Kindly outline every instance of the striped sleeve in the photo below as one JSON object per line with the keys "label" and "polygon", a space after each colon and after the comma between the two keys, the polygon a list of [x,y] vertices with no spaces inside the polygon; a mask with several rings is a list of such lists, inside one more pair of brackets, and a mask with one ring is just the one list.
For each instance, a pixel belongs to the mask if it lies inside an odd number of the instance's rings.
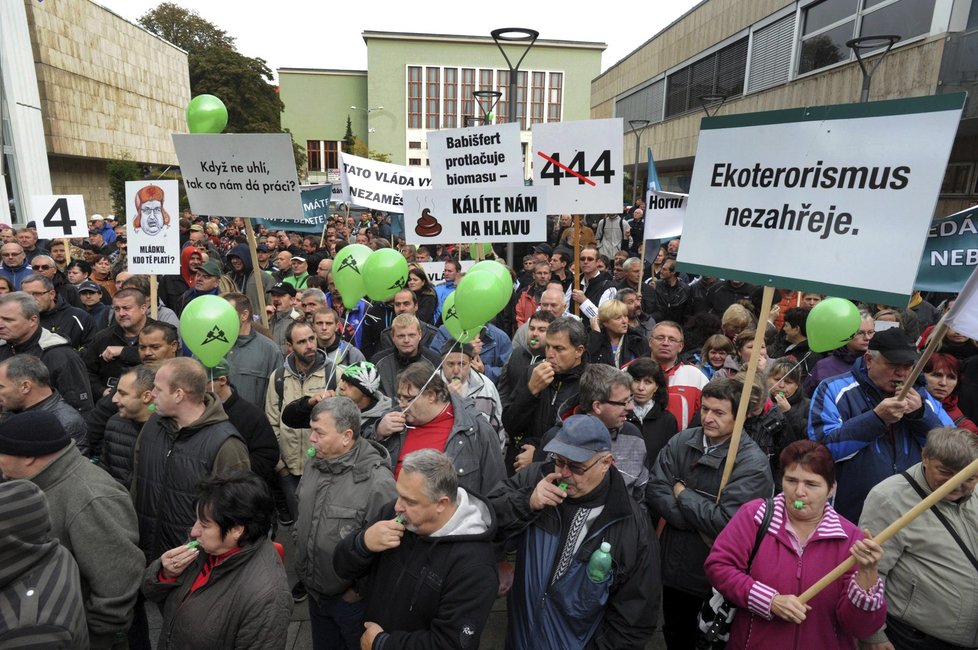
{"label": "striped sleeve", "polygon": [[850,579],[847,594],[850,601],[855,607],[861,610],[870,612],[877,611],[882,607],[885,601],[884,586],[882,579],[878,578],[876,583],[869,591],[864,591],[859,585],[856,579],[856,575],[854,574]]}
{"label": "striped sleeve", "polygon": [[771,606],[774,597],[780,593],[771,587],[759,581],[755,580],[750,588],[748,595],[748,609],[754,613],[768,620],[772,619]]}

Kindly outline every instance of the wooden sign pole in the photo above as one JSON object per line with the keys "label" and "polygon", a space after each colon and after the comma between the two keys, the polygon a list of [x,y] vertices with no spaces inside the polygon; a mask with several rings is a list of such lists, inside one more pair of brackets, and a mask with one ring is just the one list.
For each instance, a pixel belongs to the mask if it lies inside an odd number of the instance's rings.
{"label": "wooden sign pole", "polygon": [[150,284],[150,315],[153,320],[158,320],[158,306],[159,302],[158,297],[158,279],[156,274],[150,274],[149,278]]}
{"label": "wooden sign pole", "polygon": [[[574,290],[577,291],[581,289],[581,268],[580,264],[581,246],[581,215],[578,214],[574,216],[574,252],[575,256],[574,267]],[[580,304],[574,301],[574,314],[580,316]]]}
{"label": "wooden sign pole", "polygon": [[266,329],[269,327],[265,301],[265,291],[262,274],[258,261],[256,239],[251,219],[244,219],[246,232],[252,264],[252,272],[255,278],[259,304],[258,306],[262,324]]}

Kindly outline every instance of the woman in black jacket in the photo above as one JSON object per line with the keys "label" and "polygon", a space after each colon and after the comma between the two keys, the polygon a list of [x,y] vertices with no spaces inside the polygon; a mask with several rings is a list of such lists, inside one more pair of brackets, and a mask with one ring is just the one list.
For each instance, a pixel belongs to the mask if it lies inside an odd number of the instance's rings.
{"label": "woman in black jacket", "polygon": [[653,466],[660,450],[665,446],[668,440],[678,432],[677,418],[665,409],[668,402],[667,381],[659,364],[648,356],[634,360],[624,370],[633,378],[632,391],[634,406],[628,413],[627,418],[641,429],[647,450],[646,461],[649,468]]}
{"label": "woman in black jacket", "polygon": [[597,320],[592,320],[592,330],[589,334],[588,352],[591,363],[603,363],[620,369],[637,358],[649,356],[650,350],[647,340],[637,330],[629,327],[628,309],[622,301],[614,299],[605,302],[599,307]]}
{"label": "woman in black jacket", "polygon": [[409,268],[407,288],[415,294],[418,305],[417,318],[421,321],[433,325],[438,299],[434,288],[423,268],[413,263]]}

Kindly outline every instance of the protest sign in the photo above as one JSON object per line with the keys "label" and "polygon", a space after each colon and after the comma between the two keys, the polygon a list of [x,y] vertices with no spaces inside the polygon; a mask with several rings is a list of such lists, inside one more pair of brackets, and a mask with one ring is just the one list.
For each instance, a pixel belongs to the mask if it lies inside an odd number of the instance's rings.
{"label": "protest sign", "polygon": [[163,180],[158,181],[129,181],[125,183],[127,216],[126,225],[128,246],[127,269],[132,274],[180,274],[179,205],[178,180]]}
{"label": "protest sign", "polygon": [[38,237],[42,239],[69,238],[87,238],[89,234],[87,217],[84,206],[84,200],[82,195],[33,195],[31,199],[31,217],[36,223]]}
{"label": "protest sign", "polygon": [[623,126],[622,118],[534,124],[532,128],[533,186],[547,189],[546,198],[550,214],[567,213],[618,213],[622,212]]}
{"label": "protest sign", "polygon": [[645,229],[644,234],[644,240],[670,238],[682,235],[688,195],[684,194],[650,190],[646,197],[646,210],[644,216]]}
{"label": "protest sign", "polygon": [[[421,262],[417,263],[425,272],[432,284],[439,285],[444,283],[444,270],[445,262],[439,261],[433,262]],[[463,272],[467,272],[476,262],[473,260],[466,260],[461,262],[461,267]]]}
{"label": "protest sign", "polygon": [[389,212],[403,212],[402,190],[431,187],[431,173],[427,167],[410,167],[381,162],[355,156],[341,152],[341,178],[344,201],[364,208]]}
{"label": "protest sign", "polygon": [[973,207],[934,221],[928,233],[914,288],[921,291],[958,293],[978,265],[978,207]]}
{"label": "protest sign", "polygon": [[508,188],[483,188],[474,193],[468,188],[409,190],[404,191],[404,221],[406,242],[411,245],[463,242],[470,243],[525,242],[546,241],[546,206],[541,188],[519,186]]}
{"label": "protest sign", "polygon": [[514,122],[501,124],[427,132],[432,184],[433,188],[444,188],[456,186],[506,186],[523,185],[523,161],[519,125]]}
{"label": "protest sign", "polygon": [[186,192],[192,209],[197,214],[242,217],[269,217],[301,219],[303,214],[291,138],[288,134],[173,134],[173,139],[184,180]]}
{"label": "protest sign", "polygon": [[268,228],[313,234],[318,234],[322,233],[329,216],[329,209],[332,193],[332,186],[328,184],[323,185],[301,186],[300,191],[301,201],[304,215],[302,219],[255,219],[258,225],[262,225]]}
{"label": "protest sign", "polygon": [[807,108],[703,118],[690,189],[686,220],[696,226],[685,230],[679,256],[679,271],[844,296],[881,304],[905,304],[910,294],[965,98],[963,93],[868,103]]}

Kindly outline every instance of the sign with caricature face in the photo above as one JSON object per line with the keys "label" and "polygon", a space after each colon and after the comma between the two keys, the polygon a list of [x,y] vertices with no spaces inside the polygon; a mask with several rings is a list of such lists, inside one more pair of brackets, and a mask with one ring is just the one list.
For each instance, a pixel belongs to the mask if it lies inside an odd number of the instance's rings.
{"label": "sign with caricature face", "polygon": [[176,274],[180,272],[180,247],[178,221],[179,210],[178,197],[178,181],[174,180],[159,181],[131,181],[126,183],[127,227],[128,248],[127,271],[136,274]]}

